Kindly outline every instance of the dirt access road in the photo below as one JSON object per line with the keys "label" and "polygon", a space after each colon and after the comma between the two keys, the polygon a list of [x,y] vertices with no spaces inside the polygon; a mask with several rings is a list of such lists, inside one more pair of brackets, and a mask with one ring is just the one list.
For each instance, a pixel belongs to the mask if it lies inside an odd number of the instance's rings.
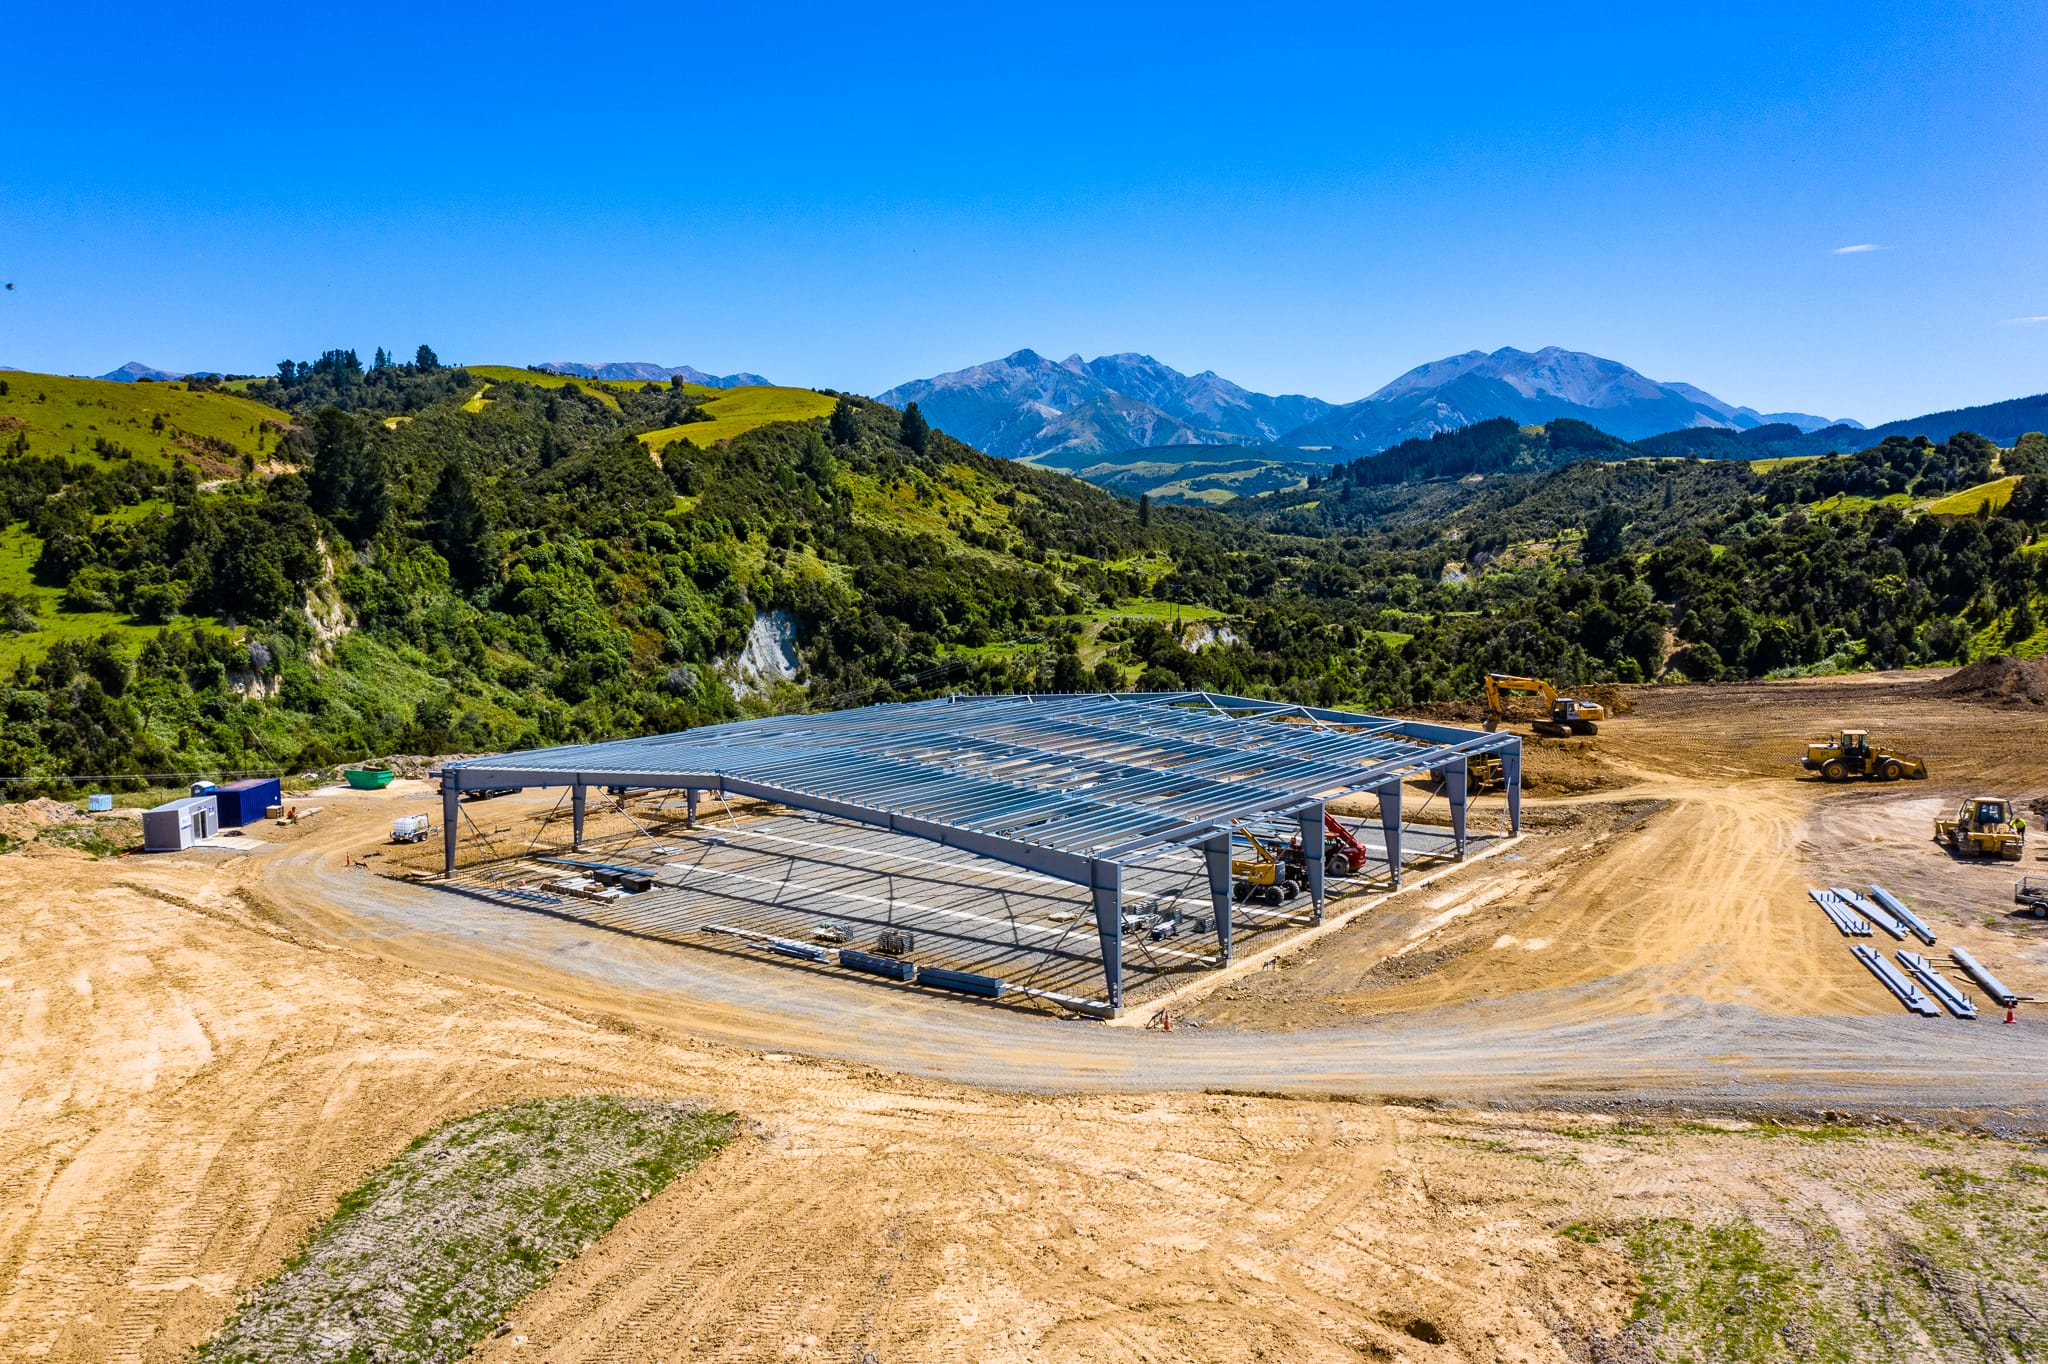
{"label": "dirt access road", "polygon": [[[2048,795],[2035,754],[2048,750],[2048,714],[1919,696],[1930,679],[1914,676],[1641,691],[1597,740],[1536,746],[1531,767],[1566,769],[1579,795],[1530,802],[1532,836],[1516,851],[1395,901],[1182,1009],[1200,1027],[1161,1038],[891,989],[739,954],[675,948],[388,881],[340,863],[378,823],[337,820],[247,880],[309,936],[745,1047],[784,1047],[973,1084],[1052,1089],[1210,1088],[1446,1097],[1489,1102],[1627,1094],[1650,1102],[2035,1108],[2047,1102],[2048,1017],[2009,1028],[1920,1020],[1901,1011],[1804,895],[1807,884],[1880,880],[1914,899],[1948,942],[1964,943],[2017,989],[2048,996],[2048,931],[2009,916],[2012,866],[1958,864],[1927,841],[1929,811],[1982,789],[2026,799]],[[1802,776],[1795,762],[1805,739],[1857,722],[1933,763],[1931,781],[1836,788]]]}
{"label": "dirt access road", "polygon": [[[2033,1130],[2046,1100],[2043,1027],[1921,1022],[1897,1012],[1798,892],[1806,879],[1873,864],[2022,989],[2048,987],[2039,929],[1991,912],[2011,873],[1950,864],[1909,829],[1920,804],[1985,787],[2025,798],[2048,734],[2034,713],[1928,703],[1904,681],[1651,693],[1574,762],[1608,788],[1550,803],[1504,878],[1475,866],[1191,1007],[1209,1026],[1160,1035],[934,1000],[479,906],[342,867],[419,794],[332,800],[321,817],[263,851],[107,862],[38,847],[0,860],[0,1358],[182,1359],[366,1174],[437,1122],[513,1097],[603,1091],[696,1097],[746,1114],[751,1134],[588,1249],[485,1352],[502,1359],[1569,1359],[1620,1331],[1637,1286],[1627,1261],[1558,1230],[1619,1218],[1745,1216],[1795,1231],[1818,1218],[1854,1245],[1878,1235],[1931,1169],[1994,1164],[2013,1148],[1981,1138],[1876,1135],[1807,1147],[1678,1124],[1631,1136],[1601,1112],[1945,1111],[1955,1123]],[[1796,741],[1851,720],[1929,755],[1933,782],[1848,792],[1791,779]]]}

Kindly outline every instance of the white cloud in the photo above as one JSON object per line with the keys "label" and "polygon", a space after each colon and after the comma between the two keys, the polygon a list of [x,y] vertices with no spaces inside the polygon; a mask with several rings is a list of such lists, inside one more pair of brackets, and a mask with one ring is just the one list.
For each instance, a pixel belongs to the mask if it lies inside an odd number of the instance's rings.
{"label": "white cloud", "polygon": [[1878,244],[1866,243],[1839,246],[1831,252],[1838,255],[1856,254],[1880,251],[1888,248]]}
{"label": "white cloud", "polygon": [[2023,325],[2048,324],[2048,315],[2038,315],[2034,316],[2023,316],[2005,319],[2006,325]]}

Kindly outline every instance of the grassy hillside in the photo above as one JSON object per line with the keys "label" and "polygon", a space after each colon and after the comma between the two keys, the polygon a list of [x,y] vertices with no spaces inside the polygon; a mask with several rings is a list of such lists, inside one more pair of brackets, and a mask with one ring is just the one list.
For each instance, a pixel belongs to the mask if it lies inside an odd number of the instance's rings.
{"label": "grassy hillside", "polygon": [[1996,511],[2010,500],[2019,481],[2018,476],[2007,476],[1958,491],[1926,504],[1925,511],[1938,515],[1973,516],[1984,510]]}
{"label": "grassy hillside", "polygon": [[[1307,486],[1238,500],[1234,514],[1123,499],[1066,474],[989,457],[869,401],[777,387],[701,392],[660,384],[597,385],[518,370],[373,363],[337,349],[249,387],[290,414],[285,438],[250,478],[203,481],[187,462],[0,454],[0,663],[13,663],[0,702],[0,772],[65,787],[64,773],[304,769],[379,753],[498,749],[676,729],[773,709],[909,698],[947,689],[1204,688],[1374,709],[1472,695],[1488,669],[1577,681],[1735,677],[1952,660],[2048,642],[2048,554],[2029,552],[2048,523],[2048,442],[1890,441],[1852,456],[1752,467],[1747,461],[1652,458],[1581,423],[1491,424],[1417,445],[1413,466],[1354,460]],[[801,669],[796,684],[748,673],[738,662],[752,633],[786,629]],[[1180,481],[1225,478],[1243,472],[1223,461]],[[1960,492],[1972,515],[1928,514]]]}
{"label": "grassy hillside", "polygon": [[1328,471],[1331,462],[1317,452],[1276,445],[1177,445],[1128,450],[1106,458],[1063,451],[1031,459],[1028,463],[1072,473],[1094,484],[1129,497],[1148,496],[1155,502],[1215,506],[1258,493],[1299,488]]}
{"label": "grassy hillside", "polygon": [[635,394],[651,389],[663,392],[678,391],[694,397],[710,397],[723,391],[691,382],[673,386],[669,381],[648,381],[636,380],[602,381],[531,371],[521,367],[485,365],[464,367],[467,373],[479,382],[477,393],[468,401],[467,410],[479,411],[484,403],[489,401],[489,389],[493,384],[522,383],[545,389],[563,389],[572,384],[616,411],[619,405],[613,390]]}
{"label": "grassy hillside", "polygon": [[243,454],[260,461],[274,451],[290,419],[284,411],[230,392],[193,390],[183,383],[128,383],[0,371],[0,450],[13,455],[61,457],[107,463],[133,458],[166,468],[175,457],[194,461],[211,477],[238,474]]}
{"label": "grassy hillside", "polygon": [[783,387],[749,387],[727,390],[716,390],[690,385],[698,394],[717,394],[701,404],[700,410],[711,420],[660,428],[640,437],[655,452],[680,440],[701,449],[770,423],[808,420],[830,415],[836,399],[812,390]]}

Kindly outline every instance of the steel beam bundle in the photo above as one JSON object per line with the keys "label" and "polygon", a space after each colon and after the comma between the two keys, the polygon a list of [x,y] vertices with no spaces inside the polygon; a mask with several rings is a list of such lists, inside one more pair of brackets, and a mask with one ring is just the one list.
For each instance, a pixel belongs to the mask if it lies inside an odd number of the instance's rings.
{"label": "steel beam bundle", "polygon": [[1978,1012],[1976,1007],[1952,984],[1938,974],[1934,964],[1921,954],[1901,950],[1897,955],[1899,963],[1945,1007],[1957,1018],[1976,1019]]}
{"label": "steel beam bundle", "polygon": [[1906,935],[1904,926],[1883,909],[1854,890],[1839,886],[1830,888],[1833,895],[1846,907],[1883,930],[1896,940],[1903,941]]}
{"label": "steel beam bundle", "polygon": [[2003,985],[2001,981],[1978,962],[1971,954],[1961,947],[1950,947],[1949,952],[1950,959],[1967,974],[1994,1002],[2002,1007],[2011,1008],[2017,1004],[2018,996]]}
{"label": "steel beam bundle", "polygon": [[1851,946],[1852,952],[1908,1010],[1925,1017],[1940,1017],[1941,1010],[1875,948],[1860,944]]}
{"label": "steel beam bundle", "polygon": [[1898,919],[1924,944],[1933,945],[1937,939],[1934,932],[1901,900],[1883,887],[1873,884],[1870,889],[1873,898]]}
{"label": "steel beam bundle", "polygon": [[971,696],[739,722],[681,733],[451,762],[442,772],[446,871],[454,874],[460,795],[464,790],[570,786],[579,845],[588,787],[685,790],[693,811],[699,793],[759,798],[914,836],[1088,887],[1093,896],[1110,1009],[1121,1008],[1122,881],[1125,866],[1181,848],[1204,853],[1224,957],[1230,955],[1229,833],[1245,819],[1280,819],[1298,826],[1315,916],[1324,910],[1320,843],[1327,801],[1362,792],[1378,796],[1392,880],[1401,880],[1401,781],[1428,773],[1443,778],[1457,857],[1467,849],[1467,763],[1475,755],[1497,756],[1506,779],[1510,830],[1519,833],[1520,739],[1513,735],[1201,692],[1035,696]]}
{"label": "steel beam bundle", "polygon": [[1858,915],[1832,890],[1817,888],[1809,888],[1809,895],[1844,936],[1870,936],[1872,931],[1869,923]]}
{"label": "steel beam bundle", "polygon": [[721,924],[705,924],[701,930],[707,933],[731,936],[763,947],[777,954],[820,963],[829,962],[830,955],[827,949],[817,945]]}

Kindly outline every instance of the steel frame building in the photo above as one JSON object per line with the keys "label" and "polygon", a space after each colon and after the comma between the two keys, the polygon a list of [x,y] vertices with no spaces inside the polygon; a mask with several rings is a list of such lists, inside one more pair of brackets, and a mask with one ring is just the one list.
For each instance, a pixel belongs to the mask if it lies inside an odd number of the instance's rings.
{"label": "steel frame building", "polygon": [[1203,855],[1223,961],[1230,958],[1232,828],[1244,820],[1296,821],[1316,920],[1324,913],[1325,804],[1346,794],[1375,794],[1393,882],[1401,879],[1402,780],[1431,772],[1444,784],[1457,857],[1467,850],[1468,760],[1491,753],[1502,765],[1510,832],[1520,830],[1521,743],[1509,734],[1202,692],[972,696],[735,722],[682,733],[529,751],[449,763],[442,772],[446,873],[455,875],[461,794],[472,790],[569,787],[575,840],[581,844],[588,789],[684,790],[693,817],[699,794],[751,797],[897,831],[1087,887],[1092,896],[1110,1009],[1122,1008],[1123,869],[1177,849]]}

